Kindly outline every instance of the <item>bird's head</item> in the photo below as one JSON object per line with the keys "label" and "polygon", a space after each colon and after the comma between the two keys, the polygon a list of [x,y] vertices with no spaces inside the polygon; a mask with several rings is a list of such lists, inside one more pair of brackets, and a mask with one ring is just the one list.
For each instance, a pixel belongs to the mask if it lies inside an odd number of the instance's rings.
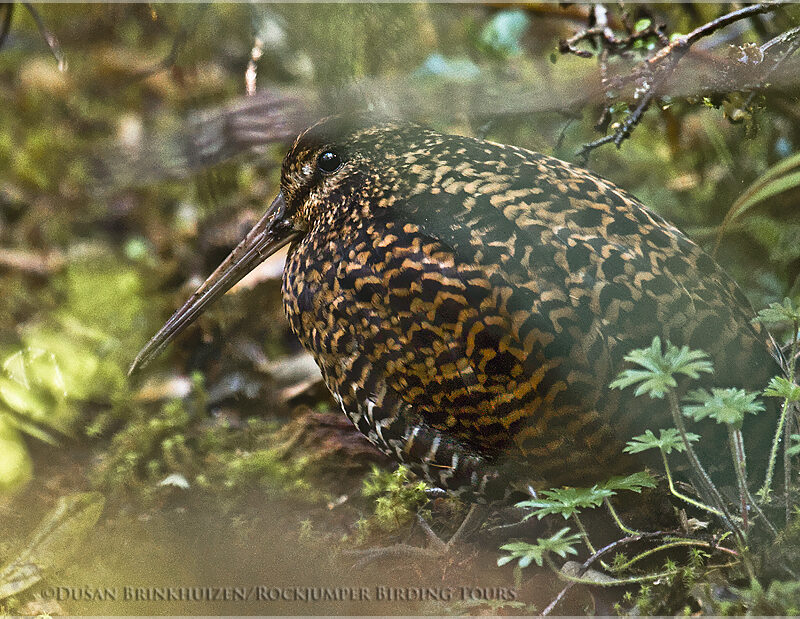
{"label": "bird's head", "polygon": [[[130,369],[130,374],[147,364],[175,337],[198,317],[210,303],[222,295],[259,264],[285,245],[296,242],[319,226],[330,224],[342,216],[359,215],[359,210],[365,208],[380,208],[397,190],[395,162],[420,128],[406,123],[378,122],[362,117],[337,117],[326,119],[310,127],[297,138],[285,158],[282,167],[280,191],[264,215],[230,254],[156,334],[138,354]],[[356,192],[370,197],[369,201],[355,201],[351,199]]]}

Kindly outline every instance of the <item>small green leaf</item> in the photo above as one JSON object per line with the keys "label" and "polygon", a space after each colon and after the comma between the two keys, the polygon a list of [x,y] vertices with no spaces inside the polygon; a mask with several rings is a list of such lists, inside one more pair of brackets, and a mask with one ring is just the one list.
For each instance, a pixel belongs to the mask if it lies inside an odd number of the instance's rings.
{"label": "small green leaf", "polygon": [[581,536],[577,534],[566,535],[570,530],[567,526],[547,539],[538,538],[536,545],[525,542],[514,542],[503,545],[499,548],[510,553],[510,555],[497,559],[497,565],[502,566],[516,559],[520,568],[528,567],[533,561],[541,568],[546,554],[551,553],[557,554],[563,558],[568,554],[576,555],[577,551],[573,545],[581,541]]}
{"label": "small green leaf", "polygon": [[768,386],[763,392],[765,396],[774,397],[778,397],[786,399],[791,403],[800,401],[800,386],[783,377],[776,376],[772,378]]}
{"label": "small green leaf", "polygon": [[[645,434],[634,437],[629,441],[623,451],[627,453],[634,454],[642,452],[651,449],[658,449],[668,455],[674,450],[680,452],[685,451],[685,446],[677,429],[673,428],[660,429],[660,435],[657,439],[651,430],[646,430]],[[700,436],[694,433],[687,432],[687,439],[691,442],[695,442],[699,440]]]}
{"label": "small green leaf", "polygon": [[626,490],[641,493],[643,488],[655,488],[657,485],[655,478],[646,471],[642,471],[623,477],[619,476],[613,477],[600,485],[601,488],[614,491]]}
{"label": "small green leaf", "polygon": [[800,308],[796,307],[790,298],[786,297],[782,303],[771,303],[768,308],[758,311],[757,318],[753,321],[759,321],[767,325],[778,325],[788,323],[800,323]]}
{"label": "small green leaf", "polygon": [[560,514],[566,519],[586,508],[593,508],[598,506],[602,503],[604,498],[613,496],[613,491],[595,485],[591,488],[567,488],[544,490],[540,492],[540,497],[520,502],[515,505],[520,508],[535,510],[525,518],[536,516],[540,520],[545,516],[553,514]]}
{"label": "small green leaf", "polygon": [[706,352],[691,350],[685,346],[678,348],[667,341],[663,354],[660,337],[655,336],[649,348],[632,350],[624,359],[645,369],[630,369],[622,371],[610,385],[611,388],[623,389],[638,384],[635,397],[647,393],[652,399],[662,399],[667,391],[677,386],[674,374],[682,374],[693,379],[699,378],[700,373],[713,373],[713,367]]}
{"label": "small green leaf", "polygon": [[704,389],[695,390],[687,394],[685,401],[690,402],[682,407],[682,413],[698,422],[708,417],[712,418],[718,423],[728,424],[740,429],[746,414],[755,414],[764,410],[763,404],[757,401],[758,393],[732,388],[713,388],[710,393]]}

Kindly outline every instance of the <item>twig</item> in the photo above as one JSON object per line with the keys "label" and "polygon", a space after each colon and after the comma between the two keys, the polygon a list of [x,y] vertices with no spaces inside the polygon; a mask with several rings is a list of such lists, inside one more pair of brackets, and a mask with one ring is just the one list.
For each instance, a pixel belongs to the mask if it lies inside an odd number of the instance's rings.
{"label": "twig", "polygon": [[585,165],[588,160],[588,157],[591,152],[598,147],[611,142],[615,140],[615,134],[609,134],[584,145],[576,152],[576,158],[581,165]]}
{"label": "twig", "polygon": [[196,19],[189,25],[180,27],[173,40],[170,50],[166,56],[154,66],[149,69],[145,69],[133,76],[130,83],[132,84],[148,78],[161,72],[171,69],[175,65],[179,53],[182,47],[186,42],[190,33],[196,29],[203,17],[209,5],[203,4],[198,7]]}
{"label": "twig", "polygon": [[761,53],[765,56],[771,47],[781,43],[785,43],[788,39],[789,43],[787,48],[784,52],[765,73],[760,80],[760,82],[752,91],[746,100],[744,106],[745,108],[749,107],[758,91],[762,89],[769,79],[772,74],[779,68],[800,48],[800,25],[775,37],[760,47]]}
{"label": "twig", "polygon": [[608,577],[608,579],[598,580],[587,579],[566,573],[562,570],[559,570],[549,555],[545,555],[545,560],[550,567],[560,579],[566,580],[570,583],[600,586],[620,586],[643,583],[653,581],[674,574],[677,570],[620,578]]}
{"label": "twig", "polygon": [[[584,574],[592,564],[606,554],[616,549],[621,546],[648,539],[675,535],[675,533],[667,531],[659,531],[655,532],[647,532],[623,538],[611,543],[600,549],[590,557],[586,559],[576,574],[578,578]],[[549,615],[566,594],[577,582],[569,581],[556,597],[542,612],[542,616]],[[698,545],[708,544],[708,548],[721,551],[736,557],[741,556],[736,551],[701,540],[698,540]]]}
{"label": "twig", "polygon": [[256,93],[257,73],[257,64],[263,54],[263,42],[259,37],[255,37],[253,45],[245,74],[245,88],[247,96],[251,96]]}
{"label": "twig", "polygon": [[654,23],[638,32],[628,31],[627,35],[623,37],[616,36],[608,24],[607,9],[601,4],[595,4],[591,15],[595,21],[594,25],[578,32],[570,38],[559,41],[559,51],[564,54],[571,54],[588,59],[593,56],[592,52],[580,49],[576,46],[583,41],[594,41],[597,46],[621,56],[626,56],[637,42],[651,37],[656,36],[661,44],[667,44],[667,39],[663,32],[663,25]]}
{"label": "twig", "polygon": [[[766,2],[748,6],[731,12],[715,19],[668,43],[659,26],[647,35],[657,34],[663,46],[629,73],[611,80],[603,76],[603,88],[606,93],[632,82],[637,82],[641,85],[637,91],[640,101],[631,113],[613,134],[583,145],[575,156],[585,162],[591,150],[613,141],[618,148],[631,134],[653,102],[666,79],[672,75],[677,65],[696,42],[740,20],[774,11],[786,2],[782,1]],[[603,29],[596,26],[578,33],[569,39],[561,42],[560,49],[563,53],[572,53],[585,58],[593,54],[577,49],[578,42],[602,34],[603,53],[599,55],[602,73],[607,60],[607,54],[612,52],[621,56],[628,52],[625,43],[633,37],[635,41],[642,38],[642,33],[635,33],[626,38],[620,39],[613,35],[609,36]],[[602,128],[608,123],[610,112],[607,101],[598,125]]]}
{"label": "twig", "polygon": [[705,490],[705,494],[714,502],[716,507],[722,512],[722,519],[735,536],[741,548],[746,546],[745,536],[741,529],[734,521],[723,498],[700,462],[688,438],[677,398],[674,392],[670,390],[668,397],[670,408],[674,423],[680,435],[688,459],[701,484]]}
{"label": "twig", "polygon": [[40,254],[23,250],[19,250],[0,248],[0,268],[5,268],[10,270],[39,275],[48,275],[60,269],[65,264],[65,257],[60,253],[56,251],[52,251],[48,254]]}
{"label": "twig", "polygon": [[7,2],[5,3],[0,3],[0,8],[5,8],[5,13],[2,24],[0,27],[0,50],[5,43],[9,33],[14,9],[14,2]]}
{"label": "twig", "polygon": [[22,2],[23,6],[28,10],[34,20],[41,35],[45,41],[51,53],[57,61],[59,71],[65,71],[67,67],[66,59],[64,55],[58,39],[53,33],[49,31],[39,13],[33,5],[29,2]]}
{"label": "twig", "polygon": [[[772,11],[786,4],[787,0],[780,0],[772,2],[767,2],[751,5],[731,12],[713,20],[697,28],[686,35],[675,40],[668,47],[672,46],[688,48],[699,40],[737,21]],[[653,56],[653,61],[664,50],[660,50],[660,52]]]}

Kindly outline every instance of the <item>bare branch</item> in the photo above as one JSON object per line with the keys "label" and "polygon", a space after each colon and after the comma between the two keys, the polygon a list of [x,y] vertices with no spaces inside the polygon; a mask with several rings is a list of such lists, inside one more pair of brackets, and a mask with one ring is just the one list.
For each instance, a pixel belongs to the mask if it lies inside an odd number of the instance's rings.
{"label": "bare branch", "polygon": [[197,17],[187,26],[181,26],[178,30],[173,40],[170,50],[167,55],[152,68],[143,70],[131,79],[131,84],[146,79],[163,71],[169,70],[175,65],[179,53],[191,34],[195,31],[209,6],[208,4],[202,4],[197,9]]}
{"label": "bare branch", "polygon": [[51,53],[57,61],[59,71],[65,71],[67,67],[66,59],[59,42],[56,36],[48,29],[36,8],[29,2],[22,2],[23,6],[28,10],[34,20],[41,35],[45,41]]}
{"label": "bare branch", "polygon": [[14,10],[14,2],[7,2],[5,3],[0,3],[0,9],[4,9],[5,13],[3,17],[2,25],[0,25],[0,48],[1,50],[8,36]]}
{"label": "bare branch", "polygon": [[762,89],[769,79],[775,72],[779,68],[800,48],[800,25],[775,37],[760,47],[761,54],[766,57],[773,47],[777,47],[781,45],[786,45],[786,49],[781,53],[778,54],[778,58],[762,77],[759,85],[755,87],[748,97],[745,103],[745,108],[749,107],[758,91]]}
{"label": "bare branch", "polygon": [[[625,37],[617,37],[600,23],[583,31],[562,42],[560,48],[563,53],[571,53],[584,57],[593,55],[576,48],[579,42],[593,37],[601,47],[598,59],[602,76],[602,85],[607,98],[597,126],[598,130],[605,130],[610,122],[612,103],[610,93],[632,83],[637,85],[635,97],[638,101],[634,109],[612,134],[586,144],[576,153],[577,158],[585,162],[591,151],[600,146],[612,142],[618,147],[629,137],[657,96],[665,82],[672,76],[678,64],[695,43],[738,21],[774,11],[786,4],[784,0],[751,5],[728,13],[668,42],[662,26],[651,25],[641,32],[630,33]],[[662,47],[651,56],[638,63],[631,71],[613,78],[607,78],[607,63],[610,55],[621,56],[627,55],[635,42],[656,35]],[[792,48],[795,40],[789,36],[791,53],[787,53],[761,78],[761,85],[786,58],[796,51],[797,47]],[[785,35],[781,42],[788,40]],[[595,10],[596,17],[600,14]]]}

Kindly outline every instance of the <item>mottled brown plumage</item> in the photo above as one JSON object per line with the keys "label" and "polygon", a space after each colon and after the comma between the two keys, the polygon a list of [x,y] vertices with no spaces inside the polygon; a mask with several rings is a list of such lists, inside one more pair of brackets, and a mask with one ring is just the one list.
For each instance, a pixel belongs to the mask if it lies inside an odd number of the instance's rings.
{"label": "mottled brown plumage", "polygon": [[[766,333],[751,324],[752,309],[733,281],[699,248],[674,227],[606,180],[565,162],[516,147],[436,132],[404,122],[377,123],[336,117],[316,124],[297,139],[284,160],[280,195],[267,214],[228,259],[140,354],[137,363],[146,361],[210,302],[281,244],[291,243],[283,280],[283,303],[293,331],[315,358],[334,397],[357,427],[381,450],[407,465],[434,485],[481,499],[501,499],[531,483],[585,485],[647,464],[623,453],[624,444],[634,435],[672,425],[665,404],[607,388],[632,348],[648,346],[654,336],[710,352],[717,372],[704,383],[760,390],[778,369]],[[775,412],[773,408],[746,424],[745,437],[769,436]],[[700,428],[706,445],[724,445],[725,431],[711,423]],[[766,455],[760,446],[747,455],[756,466]]]}

